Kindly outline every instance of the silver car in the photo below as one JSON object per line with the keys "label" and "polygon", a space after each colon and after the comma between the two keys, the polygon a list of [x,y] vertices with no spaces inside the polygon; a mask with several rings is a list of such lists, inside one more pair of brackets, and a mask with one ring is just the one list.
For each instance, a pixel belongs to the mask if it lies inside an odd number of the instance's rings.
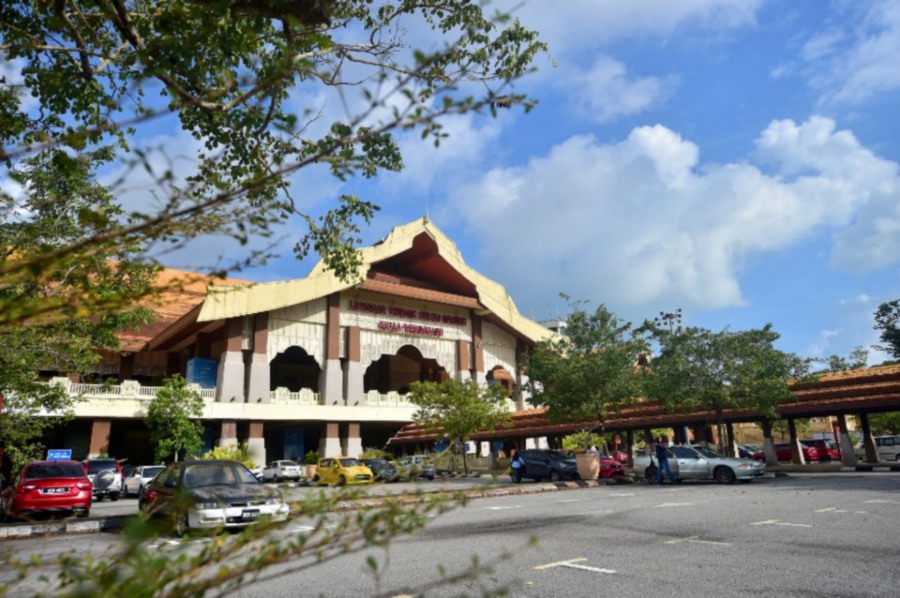
{"label": "silver car", "polygon": [[[736,480],[746,483],[765,474],[765,464],[754,460],[724,457],[704,447],[668,446],[667,451],[669,466],[673,475],[680,480],[715,480],[721,483],[730,483]],[[634,459],[634,470],[636,475],[643,475],[648,482],[655,483],[658,469],[656,457],[641,456]]]}

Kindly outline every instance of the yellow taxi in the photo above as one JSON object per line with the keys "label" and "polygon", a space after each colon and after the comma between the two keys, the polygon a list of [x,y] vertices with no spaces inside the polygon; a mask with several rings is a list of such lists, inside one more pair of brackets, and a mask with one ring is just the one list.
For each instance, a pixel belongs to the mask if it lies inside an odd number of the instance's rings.
{"label": "yellow taxi", "polygon": [[358,459],[349,457],[339,456],[330,458],[324,458],[319,460],[314,479],[315,483],[321,485],[339,485],[370,484],[374,482],[373,472],[363,463]]}

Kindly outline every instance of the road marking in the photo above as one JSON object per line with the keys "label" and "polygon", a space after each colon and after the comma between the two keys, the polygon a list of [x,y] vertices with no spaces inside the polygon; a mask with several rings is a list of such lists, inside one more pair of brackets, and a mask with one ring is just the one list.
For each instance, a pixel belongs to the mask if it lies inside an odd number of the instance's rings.
{"label": "road marking", "polygon": [[611,493],[607,496],[614,497],[628,497],[635,496],[635,493]]}
{"label": "road marking", "polygon": [[578,499],[566,499],[562,500],[558,500],[555,502],[562,503],[571,503],[582,502],[582,500]]}
{"label": "road marking", "polygon": [[301,526],[295,527],[290,530],[290,533],[299,533],[313,531],[317,529],[328,529],[337,527],[337,524],[328,524],[321,526]]}
{"label": "road marking", "polygon": [[867,504],[900,504],[900,502],[892,500],[877,499],[873,499],[875,500],[863,501]]}
{"label": "road marking", "polygon": [[607,515],[615,513],[613,512],[615,511],[607,510],[601,510],[597,511],[590,511],[578,513],[578,514],[583,515]]}
{"label": "road marking", "polygon": [[833,508],[825,508],[813,511],[816,513],[823,513],[828,512],[837,511],[837,509],[832,507]]}
{"label": "road marking", "polygon": [[656,506],[659,508],[674,507],[687,506],[691,506],[695,504],[696,503],[664,503]]}
{"label": "road marking", "polygon": [[767,520],[751,523],[750,525],[758,526],[761,525],[776,525],[781,526],[800,527],[811,528],[813,525],[806,524],[802,524],[783,522],[777,519],[773,519],[771,520]]}
{"label": "road marking", "polygon": [[687,538],[671,540],[664,542],[666,544],[674,544],[687,542],[688,543],[695,543],[704,544],[726,546],[730,546],[734,544],[727,542],[710,541],[704,540],[700,540],[698,536],[692,536]]}
{"label": "road marking", "polygon": [[579,557],[564,561],[560,561],[537,566],[534,567],[535,570],[544,570],[557,567],[563,567],[583,570],[606,574],[614,574],[618,572],[614,570],[601,568],[578,564],[577,563],[588,560],[586,557]]}
{"label": "road marking", "polygon": [[485,507],[486,509],[493,510],[504,510],[508,509],[521,508],[521,505],[512,505],[510,506],[497,506]]}

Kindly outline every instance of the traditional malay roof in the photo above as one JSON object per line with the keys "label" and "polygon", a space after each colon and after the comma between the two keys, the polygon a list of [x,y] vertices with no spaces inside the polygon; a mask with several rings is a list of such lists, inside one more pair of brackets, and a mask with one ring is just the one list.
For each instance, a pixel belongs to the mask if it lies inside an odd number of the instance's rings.
{"label": "traditional malay roof", "polygon": [[499,325],[521,338],[534,343],[554,335],[551,331],[521,315],[503,286],[478,273],[465,263],[456,245],[427,218],[423,218],[394,228],[382,241],[360,250],[362,265],[349,282],[341,280],[320,260],[306,278],[236,287],[211,287],[199,313],[197,322],[208,322],[270,311],[318,299],[332,294],[354,289],[394,295],[474,309],[476,314]]}

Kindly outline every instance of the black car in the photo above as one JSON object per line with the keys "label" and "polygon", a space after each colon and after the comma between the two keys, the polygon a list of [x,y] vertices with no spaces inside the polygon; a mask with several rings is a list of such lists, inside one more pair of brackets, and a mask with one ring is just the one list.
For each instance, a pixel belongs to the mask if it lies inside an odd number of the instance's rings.
{"label": "black car", "polygon": [[214,529],[246,526],[265,516],[280,520],[287,517],[289,510],[279,491],[259,482],[243,464],[233,461],[200,460],[174,463],[168,466],[146,485],[139,499],[139,509],[150,515],[171,518],[175,525],[176,532],[181,535],[192,529]]}
{"label": "black car", "polygon": [[375,481],[393,482],[399,480],[399,473],[397,469],[392,463],[385,459],[381,458],[366,458],[361,460],[373,473],[375,477]]}
{"label": "black car", "polygon": [[570,480],[579,479],[575,459],[560,451],[549,449],[527,449],[519,452],[520,457],[524,460],[525,466],[521,477],[536,480],[548,479],[552,481]]}

